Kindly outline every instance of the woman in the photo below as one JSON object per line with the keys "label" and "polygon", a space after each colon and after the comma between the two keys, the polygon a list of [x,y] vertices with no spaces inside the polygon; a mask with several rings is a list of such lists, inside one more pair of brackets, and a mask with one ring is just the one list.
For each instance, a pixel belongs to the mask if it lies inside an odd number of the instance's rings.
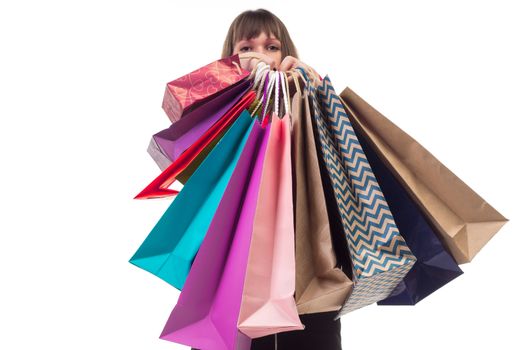
{"label": "woman", "polygon": [[[320,76],[307,65],[300,61],[295,47],[285,26],[282,21],[269,11],[262,9],[254,11],[246,11],[237,16],[230,26],[223,48],[222,57],[228,57],[234,54],[239,54],[242,67],[251,71],[260,59],[272,67],[284,72],[299,66],[314,72],[316,77]],[[312,313],[299,316],[305,326],[305,330],[279,333],[274,335],[253,339],[251,349],[256,350],[276,349],[283,350],[308,350],[312,349],[335,350],[342,350],[340,331],[341,327],[339,319],[335,321],[333,319],[337,312]]]}
{"label": "woman", "polygon": [[284,72],[292,69],[296,67],[302,67],[315,73],[315,77],[320,77],[313,69],[298,59],[297,51],[286,28],[280,19],[270,12],[263,9],[259,9],[254,11],[245,11],[235,18],[228,31],[223,47],[222,58],[228,57],[235,54],[239,54],[241,65],[244,69],[251,71],[260,59],[271,66],[270,67]]}

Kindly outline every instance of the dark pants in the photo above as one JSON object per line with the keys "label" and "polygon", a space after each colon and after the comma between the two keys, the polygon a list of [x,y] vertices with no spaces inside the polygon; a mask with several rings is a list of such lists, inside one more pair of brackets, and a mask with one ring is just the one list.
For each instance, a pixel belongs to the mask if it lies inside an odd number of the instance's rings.
{"label": "dark pants", "polygon": [[327,312],[323,313],[319,313],[300,315],[300,319],[305,326],[305,330],[285,332],[254,339],[252,341],[251,350],[338,350],[342,350],[341,339],[341,326],[340,319],[334,321],[333,319],[338,312]]}
{"label": "dark pants", "polygon": [[275,339],[277,339],[277,350],[342,350],[341,339],[341,326],[340,319],[334,321],[333,319],[338,312],[327,312],[323,313],[319,313],[300,315],[300,319],[305,326],[305,330],[285,332],[254,339],[252,341],[251,350],[275,350]]}

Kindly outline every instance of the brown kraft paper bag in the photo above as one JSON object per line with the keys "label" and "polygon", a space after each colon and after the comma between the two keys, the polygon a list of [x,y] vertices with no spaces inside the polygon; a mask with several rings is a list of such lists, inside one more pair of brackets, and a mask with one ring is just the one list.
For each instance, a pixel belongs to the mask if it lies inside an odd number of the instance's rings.
{"label": "brown kraft paper bag", "polygon": [[347,87],[340,95],[354,128],[358,128],[372,145],[382,160],[392,171],[435,227],[445,245],[459,264],[470,262],[481,249],[500,229],[508,220],[504,217],[446,167],[419,143],[371,106],[353,91]]}
{"label": "brown kraft paper bag", "polygon": [[336,257],[333,247],[328,216],[319,164],[314,137],[314,132],[307,97],[302,95],[300,89],[297,89],[292,101],[292,157],[294,188],[296,247],[296,287],[295,298],[299,314],[307,314],[339,310],[352,290],[353,283],[337,265]]}

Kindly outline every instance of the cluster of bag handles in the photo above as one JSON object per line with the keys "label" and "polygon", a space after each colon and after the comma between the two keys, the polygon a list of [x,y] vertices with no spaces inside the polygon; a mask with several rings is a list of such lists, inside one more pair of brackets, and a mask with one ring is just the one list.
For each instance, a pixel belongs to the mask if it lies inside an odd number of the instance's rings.
{"label": "cluster of bag handles", "polygon": [[[208,144],[210,140],[218,136],[223,128],[232,123],[245,108],[254,118],[258,112],[257,120],[264,126],[271,120],[272,114],[281,119],[286,114],[290,114],[290,91],[288,81],[288,76],[292,77],[296,87],[296,91],[301,91],[299,77],[303,81],[305,86],[309,84],[318,84],[318,77],[310,70],[300,67],[284,72],[271,69],[265,62],[259,61],[248,78],[255,80],[252,88],[225,116],[211,127],[205,134],[159,175],[135,197],[135,199],[158,198],[176,195],[180,192],[168,188]],[[284,105],[284,114],[280,116],[279,103],[281,94]],[[273,102],[273,113],[267,113]],[[273,99],[270,97],[274,94]]]}
{"label": "cluster of bag handles", "polygon": [[[292,78],[296,87],[296,91],[300,91],[299,77],[306,86],[309,81],[315,84],[320,80],[311,69],[306,69],[302,67],[295,67],[291,70],[285,72],[271,69],[269,64],[259,60],[248,78],[254,81],[252,89],[256,92],[256,97],[254,101],[248,109],[252,117],[258,117],[259,121],[265,124],[265,118],[271,116],[270,108],[273,104],[273,115],[281,119],[286,114],[290,114],[290,104],[291,98],[288,77]],[[235,61],[234,63],[240,71],[240,68]],[[282,101],[284,107],[279,109]]]}

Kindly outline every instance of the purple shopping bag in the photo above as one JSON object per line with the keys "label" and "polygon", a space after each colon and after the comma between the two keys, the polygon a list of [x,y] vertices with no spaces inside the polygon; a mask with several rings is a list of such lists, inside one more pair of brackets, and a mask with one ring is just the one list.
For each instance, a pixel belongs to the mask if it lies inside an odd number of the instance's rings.
{"label": "purple shopping bag", "polygon": [[254,122],[249,137],[200,249],[196,257],[178,301],[169,318],[161,335],[163,339],[183,344],[204,350],[249,350],[251,339],[237,330],[237,322],[239,314],[254,218],[265,152],[270,128],[262,128],[258,122]]}
{"label": "purple shopping bag", "polygon": [[189,112],[181,119],[167,128],[153,135],[147,150],[150,155],[155,161],[161,170],[165,169],[187,149],[218,120],[226,113],[250,90],[252,84],[252,80],[244,80],[212,98]]}

